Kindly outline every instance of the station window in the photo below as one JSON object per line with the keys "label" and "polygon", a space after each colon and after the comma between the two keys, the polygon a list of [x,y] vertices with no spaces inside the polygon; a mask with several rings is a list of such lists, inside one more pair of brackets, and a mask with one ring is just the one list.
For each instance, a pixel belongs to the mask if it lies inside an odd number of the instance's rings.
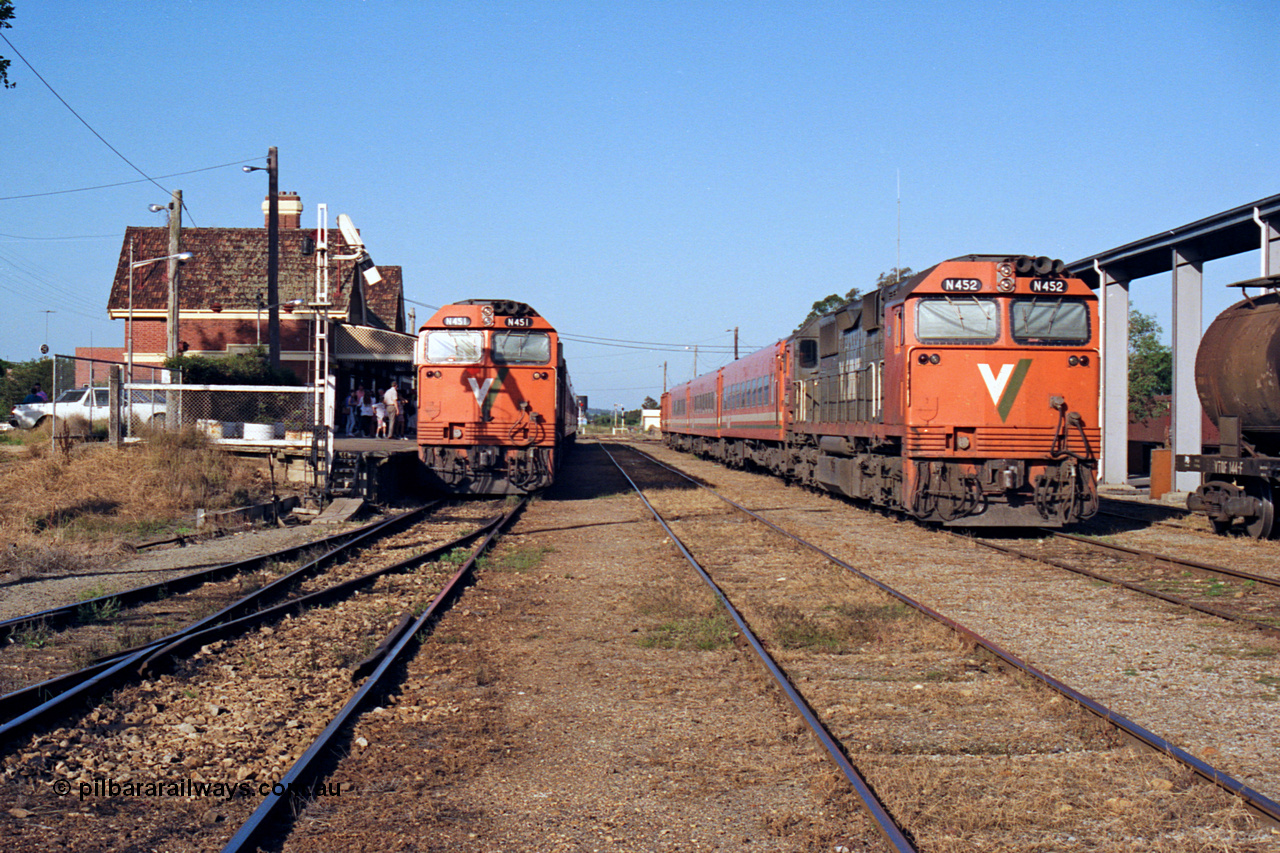
{"label": "station window", "polygon": [[498,364],[547,364],[551,359],[550,337],[547,333],[534,332],[495,332],[493,339],[493,361]]}
{"label": "station window", "polygon": [[1000,336],[1000,317],[997,303],[991,299],[980,299],[976,297],[942,296],[919,298],[916,307],[916,338],[923,343],[941,344],[950,343],[994,343]]}
{"label": "station window", "polygon": [[428,363],[439,364],[474,364],[480,362],[483,349],[483,333],[479,331],[433,330],[426,333],[426,359]]}

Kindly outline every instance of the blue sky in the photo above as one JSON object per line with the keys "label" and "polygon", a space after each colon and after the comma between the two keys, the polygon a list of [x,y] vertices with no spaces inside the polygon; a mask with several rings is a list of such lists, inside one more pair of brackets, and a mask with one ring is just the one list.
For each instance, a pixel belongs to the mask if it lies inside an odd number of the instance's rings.
{"label": "blue sky", "polygon": [[[8,308],[0,358],[32,359],[46,338],[55,351],[123,343],[123,323],[104,318],[109,285],[126,225],[163,225],[146,207],[183,189],[188,226],[258,227],[267,179],[239,168],[280,148],[280,189],[302,195],[304,225],[314,224],[317,202],[354,218],[376,262],[400,265],[420,322],[436,306],[461,298],[494,297],[526,300],[562,330],[576,386],[596,407],[633,406],[662,390],[664,361],[671,384],[691,377],[695,344],[700,372],[728,360],[736,326],[745,351],[788,334],[817,298],[868,285],[897,262],[901,193],[901,264],[917,269],[969,252],[1011,252],[1075,259],[1280,192],[1274,148],[1280,129],[1275,83],[1280,5],[1272,1],[878,3],[620,2],[140,2],[15,0],[15,18],[4,34],[83,122],[2,42],[16,88],[0,91],[0,294]],[[1256,254],[1206,267],[1205,323],[1230,301],[1223,283],[1258,274]],[[1166,279],[1134,283],[1134,304],[1170,326]],[[582,338],[674,344],[670,349],[602,346]],[[111,147],[150,177],[190,173],[146,183]]]}

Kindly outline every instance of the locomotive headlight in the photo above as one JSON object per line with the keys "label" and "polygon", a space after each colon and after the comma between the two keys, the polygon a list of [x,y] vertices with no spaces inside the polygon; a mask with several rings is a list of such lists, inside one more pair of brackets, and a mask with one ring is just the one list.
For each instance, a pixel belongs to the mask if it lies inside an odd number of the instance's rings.
{"label": "locomotive headlight", "polygon": [[454,427],[452,430],[452,438],[457,439],[461,439],[463,435],[463,430],[459,427]]}
{"label": "locomotive headlight", "polygon": [[940,363],[940,356],[936,353],[929,356],[929,361],[932,365],[936,365]]}
{"label": "locomotive headlight", "polygon": [[921,353],[918,357],[918,362],[922,365],[929,364],[929,355],[925,353]]}
{"label": "locomotive headlight", "polygon": [[1015,288],[1015,281],[1013,277],[1003,274],[997,283],[997,291],[1004,293],[1012,292]]}
{"label": "locomotive headlight", "polygon": [[1080,359],[1075,355],[1071,355],[1068,360],[1068,364],[1073,367],[1078,365],[1080,363]]}
{"label": "locomotive headlight", "polygon": [[1012,278],[1014,271],[1013,265],[1010,262],[1006,261],[997,265],[997,273],[1002,278]]}
{"label": "locomotive headlight", "polygon": [[1079,361],[1082,366],[1088,366],[1090,362],[1088,355],[1083,355],[1079,357]]}

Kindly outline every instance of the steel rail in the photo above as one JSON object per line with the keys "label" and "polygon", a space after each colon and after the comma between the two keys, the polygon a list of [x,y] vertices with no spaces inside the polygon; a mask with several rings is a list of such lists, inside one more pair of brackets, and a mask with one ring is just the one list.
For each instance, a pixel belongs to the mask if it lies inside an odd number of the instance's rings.
{"label": "steel rail", "polygon": [[601,448],[626,479],[646,507],[677,547],[686,560],[713,592],[737,625],[741,633],[803,720],[854,789],[868,814],[876,824],[885,838],[895,850],[914,853],[919,850],[888,812],[867,781],[852,763],[840,744],[794,686],[785,672],[765,648],[737,608],[647,498],[644,493],[614,456],[601,443]]}
{"label": "steel rail", "polygon": [[887,594],[945,626],[1024,673],[1031,676],[1119,730],[1126,736],[1156,752],[1168,755],[1204,779],[1239,797],[1251,812],[1273,825],[1280,826],[1280,804],[1194,756],[1161,737],[1033,666],[997,644],[928,606],[912,598],[817,546],[793,534],[677,469],[671,467],[634,447],[629,447],[633,452],[705,489],[718,498],[768,526],[780,534],[811,550],[873,585]]}
{"label": "steel rail", "polygon": [[[241,572],[255,569],[267,561],[295,559],[298,554],[320,547],[336,547],[388,522],[383,519],[346,532],[334,534],[300,545],[230,563],[220,565],[163,581],[86,600],[0,621],[0,641],[24,628],[41,625],[52,627],[86,622],[80,618],[82,610],[111,601],[118,603],[122,608],[157,600],[197,587],[205,583],[231,577]],[[411,512],[427,511],[440,502],[434,502]]]}
{"label": "steel rail", "polygon": [[[322,766],[330,747],[365,703],[391,686],[393,668],[405,655],[415,638],[452,604],[474,570],[476,561],[490,546],[495,538],[512,523],[529,502],[525,495],[510,511],[496,521],[489,532],[416,620],[406,629],[402,623],[392,630],[388,640],[398,634],[400,638],[388,643],[389,649],[365,682],[353,695],[301,757],[294,763],[277,784],[284,787],[284,792],[269,794],[223,849],[223,853],[233,853],[256,849],[269,834],[281,832],[283,821],[292,821],[284,812],[285,808],[306,799],[306,782],[311,781],[313,791],[315,782],[323,777]],[[294,789],[301,784],[303,794],[298,794]]]}
{"label": "steel rail", "polygon": [[[156,656],[159,649],[178,643],[185,637],[215,631],[220,626],[233,623],[245,624],[256,615],[240,616],[244,612],[286,592],[291,584],[317,573],[322,567],[345,553],[412,523],[428,511],[428,507],[422,507],[379,522],[361,531],[353,538],[272,583],[253,592],[219,611],[156,640],[102,659],[76,672],[67,674],[0,696],[0,712],[11,718],[0,724],[0,743],[38,724],[68,703],[93,696],[128,682],[132,676],[128,668]],[[276,608],[286,608],[303,599],[293,599]],[[302,598],[313,598],[326,592],[322,591]]]}
{"label": "steel rail", "polygon": [[[976,537],[968,537],[948,531],[952,535],[970,542],[1007,555],[1052,566],[1106,583],[1124,588],[1137,593],[1225,620],[1230,621],[1276,636],[1280,636],[1280,628],[1245,616],[1143,586],[1136,582],[1123,580],[1049,556],[1026,552]],[[1128,551],[1132,549],[1098,543],[1100,547]],[[1079,541],[1079,538],[1049,530],[1055,535]],[[1181,561],[1165,560],[1176,565]],[[1277,585],[1273,578],[1270,583]],[[1134,552],[1142,555],[1147,552]],[[1094,544],[1084,540],[1086,544]]]}
{"label": "steel rail", "polygon": [[1261,575],[1242,570],[1151,552],[1116,544],[1096,541],[1081,536],[1045,529],[1056,537],[1080,543],[1091,547],[1123,553],[1157,562],[1162,562],[1174,566],[1190,568],[1212,573],[1220,574],[1273,586],[1280,587],[1280,577]]}

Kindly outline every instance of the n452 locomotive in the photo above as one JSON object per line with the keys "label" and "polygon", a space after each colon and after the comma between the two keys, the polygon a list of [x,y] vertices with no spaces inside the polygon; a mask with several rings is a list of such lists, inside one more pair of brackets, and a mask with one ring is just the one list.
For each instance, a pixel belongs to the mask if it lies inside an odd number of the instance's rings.
{"label": "n452 locomotive", "polygon": [[576,435],[578,413],[561,346],[555,329],[529,305],[514,300],[467,300],[442,307],[420,328],[415,354],[418,394],[417,442],[429,485],[437,489],[459,494],[522,494],[550,485],[563,454]]}
{"label": "n452 locomotive", "polygon": [[973,255],[947,261],[809,322],[791,337],[663,394],[663,430],[668,444],[737,466],[755,465],[794,481],[904,512],[921,520],[957,526],[1063,526],[1096,513],[1096,464],[1099,375],[1096,298],[1084,282],[1064,276],[1062,263],[1044,257]]}

